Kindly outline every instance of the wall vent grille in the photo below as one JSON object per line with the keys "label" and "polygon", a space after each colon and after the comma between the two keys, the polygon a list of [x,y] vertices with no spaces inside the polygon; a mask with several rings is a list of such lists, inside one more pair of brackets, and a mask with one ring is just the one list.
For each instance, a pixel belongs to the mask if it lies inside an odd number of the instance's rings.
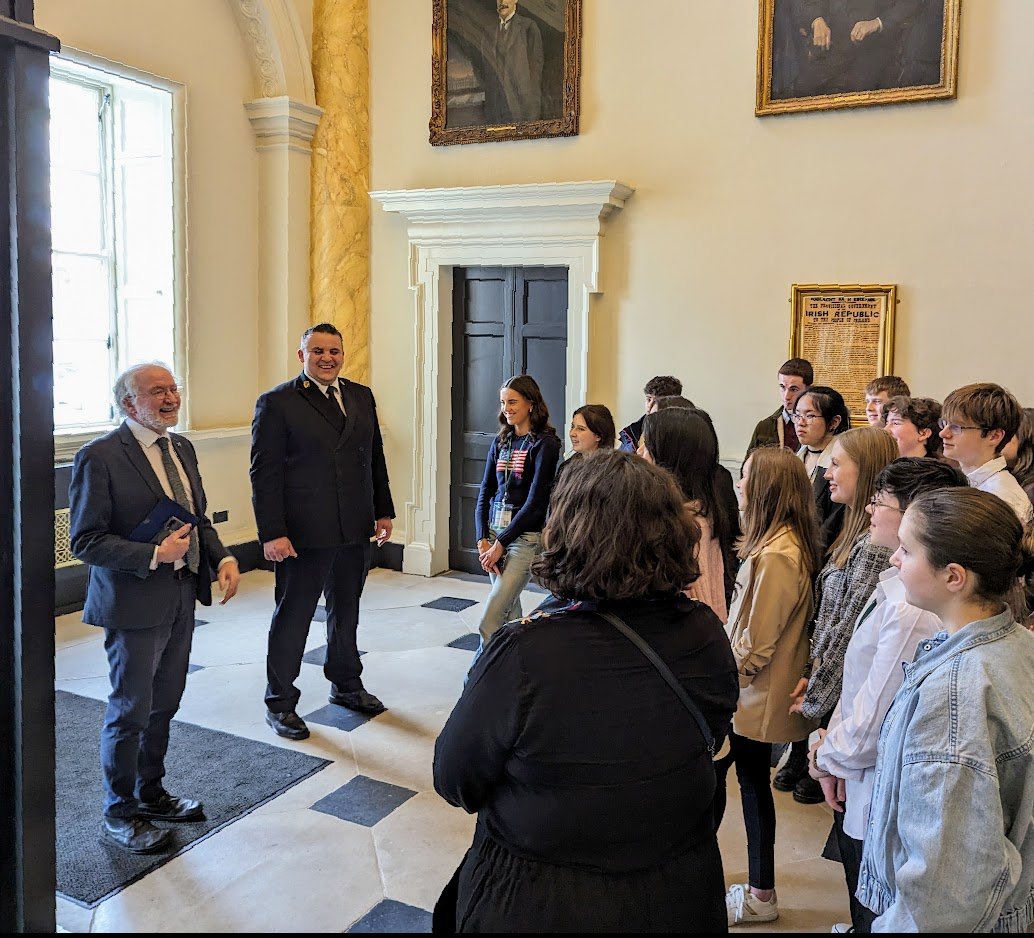
{"label": "wall vent grille", "polygon": [[55,569],[58,569],[81,565],[81,562],[73,557],[70,545],[70,508],[55,510]]}

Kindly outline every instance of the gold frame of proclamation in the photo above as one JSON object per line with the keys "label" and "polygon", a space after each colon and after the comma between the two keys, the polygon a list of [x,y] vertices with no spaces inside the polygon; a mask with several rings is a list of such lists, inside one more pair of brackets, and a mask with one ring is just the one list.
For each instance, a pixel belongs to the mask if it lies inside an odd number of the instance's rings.
{"label": "gold frame of proclamation", "polygon": [[897,285],[792,284],[791,293],[791,321],[789,357],[801,357],[810,360],[815,370],[815,383],[834,387],[844,396],[852,415],[852,426],[867,426],[864,405],[864,387],[874,378],[893,373]]}
{"label": "gold frame of proclamation", "polygon": [[579,131],[581,26],[582,0],[517,0],[517,9],[504,34],[495,3],[482,0],[433,0],[432,43],[432,105],[428,139],[434,146],[518,140],[577,135]]}
{"label": "gold frame of proclamation", "polygon": [[[793,5],[796,0],[759,0],[756,106],[756,116],[785,113],[955,98],[957,89],[960,0],[943,0],[943,9],[928,0],[900,0],[880,17],[851,24],[852,17],[835,19],[833,12],[828,13],[830,24],[816,15],[810,24],[798,19],[822,10],[821,0],[805,5]],[[880,11],[878,5],[868,4],[858,17]]]}

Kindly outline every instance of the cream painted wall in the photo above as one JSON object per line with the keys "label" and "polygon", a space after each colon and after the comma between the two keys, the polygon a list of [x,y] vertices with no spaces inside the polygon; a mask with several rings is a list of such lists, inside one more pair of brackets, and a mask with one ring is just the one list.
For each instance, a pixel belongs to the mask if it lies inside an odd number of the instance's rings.
{"label": "cream painted wall", "polygon": [[[588,398],[609,404],[623,424],[641,414],[643,381],[658,373],[681,375],[687,396],[713,413],[725,457],[741,456],[754,422],[778,406],[774,372],[787,355],[790,285],[794,282],[880,282],[900,285],[896,369],[918,393],[940,398],[954,387],[973,380],[997,380],[1034,405],[1034,377],[1028,360],[1034,331],[1026,276],[1034,243],[1034,178],[1029,174],[1034,128],[1028,37],[1034,29],[1034,3],[1024,0],[966,2],[962,17],[958,100],[756,119],[754,112],[757,0],[655,0],[636,6],[624,0],[591,0],[584,4],[581,135],[577,138],[434,148],[429,145],[431,3],[378,0],[371,4],[372,190],[618,178],[637,188],[627,207],[604,227],[600,295],[592,308]],[[396,506],[411,498],[414,300],[408,288],[408,249],[404,222],[375,208],[373,215],[372,308],[373,383],[385,432]]]}
{"label": "cream painted wall", "polygon": [[[257,267],[258,167],[255,138],[242,104],[256,97],[248,55],[229,4],[219,0],[35,0],[36,25],[58,36],[68,46],[182,83],[186,89],[187,176],[188,382],[193,430],[248,426],[257,394],[257,335],[258,271]],[[230,509],[230,521],[218,529],[229,544],[254,538],[248,471],[248,435],[212,440],[204,434],[196,442],[211,509]]]}

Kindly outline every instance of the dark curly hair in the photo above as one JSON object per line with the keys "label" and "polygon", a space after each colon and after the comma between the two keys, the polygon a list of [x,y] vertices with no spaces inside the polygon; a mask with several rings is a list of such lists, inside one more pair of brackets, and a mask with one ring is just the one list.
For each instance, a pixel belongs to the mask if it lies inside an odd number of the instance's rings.
{"label": "dark curly hair", "polygon": [[600,450],[565,470],[553,491],[549,518],[542,535],[542,552],[531,570],[542,585],[561,598],[597,601],[668,595],[674,596],[698,578],[699,570],[695,557],[701,531],[683,507],[684,497],[670,474],[628,452]]}

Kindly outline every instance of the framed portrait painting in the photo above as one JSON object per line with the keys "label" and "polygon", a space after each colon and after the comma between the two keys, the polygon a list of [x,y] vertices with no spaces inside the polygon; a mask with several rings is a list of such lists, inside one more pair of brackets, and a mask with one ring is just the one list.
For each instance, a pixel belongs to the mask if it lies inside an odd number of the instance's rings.
{"label": "framed portrait painting", "polygon": [[756,114],[761,115],[951,98],[956,96],[960,0],[759,0]]}
{"label": "framed portrait painting", "polygon": [[432,112],[429,125],[430,141],[434,146],[574,135],[578,133],[581,24],[581,0],[433,0],[432,55]]}
{"label": "framed portrait painting", "polygon": [[802,357],[812,362],[819,384],[835,387],[841,392],[851,412],[853,426],[866,426],[864,393],[866,385],[875,378],[893,373],[897,284],[850,285],[832,284],[793,284],[791,288],[791,324],[789,350],[790,357]]}

